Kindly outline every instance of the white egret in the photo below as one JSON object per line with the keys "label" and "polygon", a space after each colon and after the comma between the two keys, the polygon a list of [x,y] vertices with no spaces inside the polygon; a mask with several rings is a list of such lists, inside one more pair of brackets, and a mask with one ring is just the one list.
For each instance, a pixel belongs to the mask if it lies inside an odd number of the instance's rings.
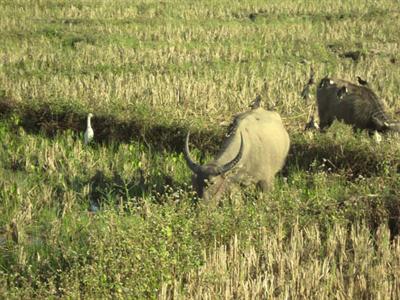
{"label": "white egret", "polygon": [[91,119],[93,116],[92,112],[91,114],[90,112],[87,117],[87,126],[86,130],[84,134],[84,144],[86,145],[92,141],[94,136],[94,132],[91,126]]}

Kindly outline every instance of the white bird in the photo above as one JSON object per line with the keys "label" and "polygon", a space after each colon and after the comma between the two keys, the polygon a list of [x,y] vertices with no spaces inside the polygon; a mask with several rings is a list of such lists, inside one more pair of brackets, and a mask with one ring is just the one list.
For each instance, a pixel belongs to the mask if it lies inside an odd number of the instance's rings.
{"label": "white bird", "polygon": [[84,144],[86,145],[93,140],[94,134],[94,132],[91,126],[91,119],[93,116],[92,112],[91,114],[90,112],[87,117],[87,126],[86,130],[84,134]]}

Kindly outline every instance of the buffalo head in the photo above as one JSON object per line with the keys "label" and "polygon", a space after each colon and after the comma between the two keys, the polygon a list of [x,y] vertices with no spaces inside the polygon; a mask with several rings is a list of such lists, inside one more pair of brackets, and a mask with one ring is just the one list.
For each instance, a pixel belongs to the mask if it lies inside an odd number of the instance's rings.
{"label": "buffalo head", "polygon": [[202,165],[197,164],[191,157],[189,147],[189,138],[190,134],[188,133],[186,137],[184,152],[184,156],[187,164],[193,173],[192,178],[192,183],[193,187],[197,193],[197,195],[201,198],[207,199],[220,196],[223,192],[226,184],[225,174],[233,168],[240,160],[243,154],[243,138],[242,134],[240,135],[241,139],[240,146],[239,150],[235,157],[230,161],[222,165],[217,164],[215,161]]}

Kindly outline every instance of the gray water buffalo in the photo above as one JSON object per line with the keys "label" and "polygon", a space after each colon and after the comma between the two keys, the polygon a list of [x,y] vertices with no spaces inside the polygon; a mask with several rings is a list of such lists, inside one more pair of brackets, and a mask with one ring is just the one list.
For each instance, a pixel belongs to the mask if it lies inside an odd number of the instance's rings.
{"label": "gray water buffalo", "polygon": [[196,191],[198,196],[205,199],[217,198],[232,184],[256,184],[262,191],[266,191],[272,187],[275,174],[283,167],[287,156],[290,144],[289,136],[283,125],[280,115],[276,112],[268,111],[262,108],[256,108],[240,114],[235,117],[229,129],[220,151],[216,158],[204,165],[200,165],[193,161],[190,155],[189,146],[189,132],[187,136],[184,151],[184,156],[188,166],[193,171],[192,182],[193,186]]}
{"label": "gray water buffalo", "polygon": [[389,130],[400,132],[400,124],[390,119],[385,111],[385,106],[383,102],[370,88],[366,86],[357,85],[347,81],[339,79],[325,77],[320,82],[317,88],[317,101],[320,123],[319,128],[323,130],[330,126],[335,119],[342,121],[347,124],[352,125],[354,129],[366,129],[371,133],[375,131],[382,132]]}

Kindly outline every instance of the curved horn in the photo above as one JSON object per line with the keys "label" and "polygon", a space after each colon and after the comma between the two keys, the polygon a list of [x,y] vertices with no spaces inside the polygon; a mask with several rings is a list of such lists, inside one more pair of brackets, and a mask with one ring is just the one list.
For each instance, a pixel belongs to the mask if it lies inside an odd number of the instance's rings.
{"label": "curved horn", "polygon": [[243,153],[243,137],[241,132],[240,134],[241,142],[240,146],[239,151],[235,158],[234,158],[229,162],[220,167],[215,170],[215,174],[213,175],[220,175],[230,170],[239,162],[242,157]]}
{"label": "curved horn", "polygon": [[184,156],[188,166],[194,173],[199,173],[201,166],[195,163],[192,159],[190,155],[189,146],[189,140],[190,132],[188,132],[186,138],[184,150]]}

